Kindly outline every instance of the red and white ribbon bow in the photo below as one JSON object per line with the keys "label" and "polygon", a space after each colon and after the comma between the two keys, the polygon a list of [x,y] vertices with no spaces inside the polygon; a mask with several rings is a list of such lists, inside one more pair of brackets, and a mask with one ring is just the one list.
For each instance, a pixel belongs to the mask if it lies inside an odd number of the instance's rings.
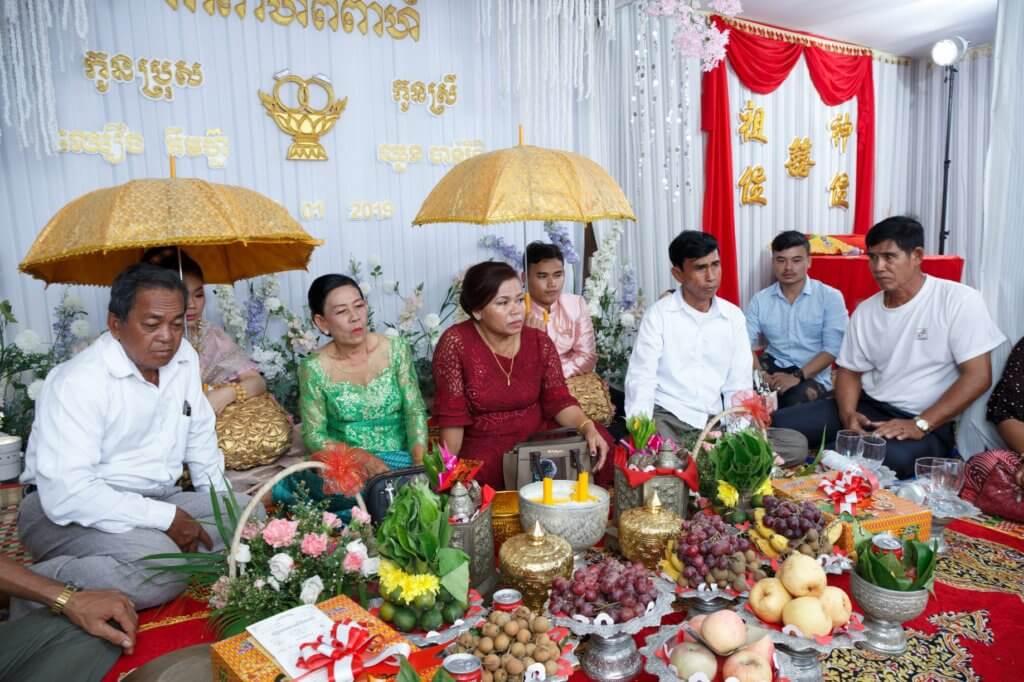
{"label": "red and white ribbon bow", "polygon": [[300,656],[296,664],[299,668],[308,671],[296,679],[303,680],[325,679],[329,682],[352,682],[365,670],[383,663],[394,668],[393,674],[397,673],[399,666],[398,655],[409,657],[411,650],[410,646],[404,642],[391,645],[374,657],[367,657],[366,649],[374,638],[363,624],[346,619],[335,623],[327,636],[319,635],[316,640],[300,644]]}
{"label": "red and white ribbon bow", "polygon": [[870,479],[858,467],[844,472],[834,479],[824,478],[820,481],[818,487],[834,504],[835,514],[845,513],[855,514],[856,505],[870,498],[874,488]]}

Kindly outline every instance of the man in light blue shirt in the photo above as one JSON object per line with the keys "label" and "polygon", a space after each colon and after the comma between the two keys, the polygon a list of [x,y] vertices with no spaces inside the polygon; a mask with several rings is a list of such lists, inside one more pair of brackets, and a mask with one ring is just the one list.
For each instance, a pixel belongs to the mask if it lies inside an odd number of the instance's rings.
{"label": "man in light blue shirt", "polygon": [[777,281],[754,296],[745,310],[748,333],[753,347],[767,346],[759,359],[755,353],[753,366],[765,372],[768,385],[779,392],[779,407],[783,408],[823,398],[832,389],[831,366],[838,355],[848,321],[848,316],[842,295],[838,290],[808,277],[807,273],[811,260],[809,243],[805,235],[797,231],[785,231],[776,236],[772,243],[772,268]]}

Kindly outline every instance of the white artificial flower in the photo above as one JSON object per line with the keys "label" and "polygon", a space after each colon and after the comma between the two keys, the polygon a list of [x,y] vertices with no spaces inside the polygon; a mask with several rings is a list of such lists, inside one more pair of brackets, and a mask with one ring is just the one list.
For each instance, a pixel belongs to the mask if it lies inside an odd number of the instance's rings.
{"label": "white artificial flower", "polygon": [[388,327],[384,330],[383,334],[387,337],[392,338],[397,338],[400,334],[399,330],[393,327]]}
{"label": "white artificial flower", "polygon": [[76,293],[66,290],[64,296],[61,306],[67,311],[75,312],[82,309],[82,301]]}
{"label": "white artificial flower", "polygon": [[265,303],[267,310],[271,312],[275,312],[281,309],[283,305],[280,299],[276,297],[270,297],[266,299]]}
{"label": "white artificial flower", "polygon": [[278,581],[272,576],[267,578],[266,584],[270,585],[270,587],[276,591],[280,592],[280,585]]}
{"label": "white artificial flower", "polygon": [[427,330],[431,330],[435,329],[440,326],[441,322],[440,316],[435,313],[431,313],[423,317],[423,322],[424,326]]}
{"label": "white artificial flower", "polygon": [[257,589],[261,589],[267,584],[265,580],[261,578],[254,581],[253,586]]}
{"label": "white artificial flower", "polygon": [[603,312],[600,306],[600,304],[594,301],[588,302],[588,306],[591,317],[598,318],[602,317]]}
{"label": "white artificial flower", "polygon": [[369,577],[378,573],[380,562],[380,557],[372,557],[364,560],[359,571],[363,577]]}
{"label": "white artificial flower", "polygon": [[300,598],[303,604],[311,605],[316,603],[324,588],[323,580],[317,574],[303,582],[301,587]]}
{"label": "white artificial flower", "polygon": [[44,380],[40,379],[35,379],[27,388],[27,392],[28,396],[32,401],[36,401],[42,391],[44,384]]}
{"label": "white artificial flower", "polygon": [[252,560],[251,551],[249,545],[244,543],[241,543],[235,553],[235,562],[243,564],[248,563]]}
{"label": "white artificial flower", "polygon": [[393,280],[385,280],[382,284],[383,290],[388,293],[397,293],[398,289],[398,282]]}
{"label": "white artificial flower", "polygon": [[621,313],[619,318],[619,322],[621,326],[627,329],[633,329],[636,323],[635,318],[633,314],[628,312]]}
{"label": "white artificial flower", "polygon": [[23,353],[35,353],[41,350],[42,344],[40,337],[37,333],[30,329],[24,329],[14,339],[15,344]]}
{"label": "white artificial flower", "polygon": [[91,327],[88,321],[84,319],[79,319],[72,322],[70,326],[70,331],[73,336],[80,339],[87,338],[91,332]]}
{"label": "white artificial flower", "polygon": [[294,567],[294,561],[291,556],[285,553],[278,553],[271,557],[269,563],[269,567],[272,575],[277,581],[284,582],[288,580]]}
{"label": "white artificial flower", "polygon": [[381,266],[381,262],[378,256],[369,256],[367,259],[367,264],[370,269],[377,268]]}
{"label": "white artificial flower", "polygon": [[364,561],[368,558],[368,550],[365,544],[360,540],[355,540],[346,544],[346,554],[354,554],[358,556],[361,556]]}
{"label": "white artificial flower", "polygon": [[364,296],[369,295],[373,290],[373,283],[368,280],[363,280],[358,282],[358,285]]}

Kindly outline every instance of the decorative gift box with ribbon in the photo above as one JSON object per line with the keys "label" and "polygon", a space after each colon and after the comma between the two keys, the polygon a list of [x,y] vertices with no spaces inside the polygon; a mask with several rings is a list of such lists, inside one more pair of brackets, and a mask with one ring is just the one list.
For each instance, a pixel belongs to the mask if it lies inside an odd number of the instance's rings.
{"label": "decorative gift box with ribbon", "polygon": [[[375,677],[388,677],[397,674],[395,654],[409,652],[409,658],[423,680],[431,680],[443,657],[440,650],[421,651],[382,621],[345,596],[338,596],[316,606],[336,622],[330,633],[303,643],[295,653],[296,666],[306,672],[296,678],[306,681],[350,682],[365,673]],[[216,643],[211,646],[213,679],[225,682],[273,682],[279,679],[288,679],[278,665],[259,647],[247,632]]]}
{"label": "decorative gift box with ribbon", "polygon": [[[887,531],[897,537],[925,541],[929,540],[931,527],[931,513],[928,509],[896,495],[885,489],[876,489],[865,498],[865,486],[869,484],[870,478],[858,476],[843,480],[832,475],[815,474],[810,476],[773,480],[773,486],[778,496],[800,501],[809,500],[817,503],[820,509],[843,519],[843,530],[839,543],[840,548],[849,554],[854,552],[853,530],[847,514],[856,518],[864,529],[873,533]],[[840,508],[838,513],[836,507],[838,501]],[[845,505],[853,507],[852,512]]]}

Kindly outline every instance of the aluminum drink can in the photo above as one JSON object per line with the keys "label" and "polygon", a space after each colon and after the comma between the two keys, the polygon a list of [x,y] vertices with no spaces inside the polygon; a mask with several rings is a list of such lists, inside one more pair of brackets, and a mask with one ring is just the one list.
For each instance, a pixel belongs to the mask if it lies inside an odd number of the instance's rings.
{"label": "aluminum drink can", "polygon": [[457,682],[479,682],[482,678],[482,664],[480,660],[471,654],[465,653],[448,655],[443,661],[442,666],[445,671]]}
{"label": "aluminum drink can", "polygon": [[523,604],[523,598],[521,593],[517,590],[508,588],[510,589],[502,589],[495,592],[492,599],[493,606],[495,610],[506,612],[511,612]]}
{"label": "aluminum drink can", "polygon": [[895,556],[898,560],[902,560],[903,554],[903,546],[901,542],[891,535],[887,533],[881,533],[873,536],[872,541],[871,551],[877,555],[891,554]]}

